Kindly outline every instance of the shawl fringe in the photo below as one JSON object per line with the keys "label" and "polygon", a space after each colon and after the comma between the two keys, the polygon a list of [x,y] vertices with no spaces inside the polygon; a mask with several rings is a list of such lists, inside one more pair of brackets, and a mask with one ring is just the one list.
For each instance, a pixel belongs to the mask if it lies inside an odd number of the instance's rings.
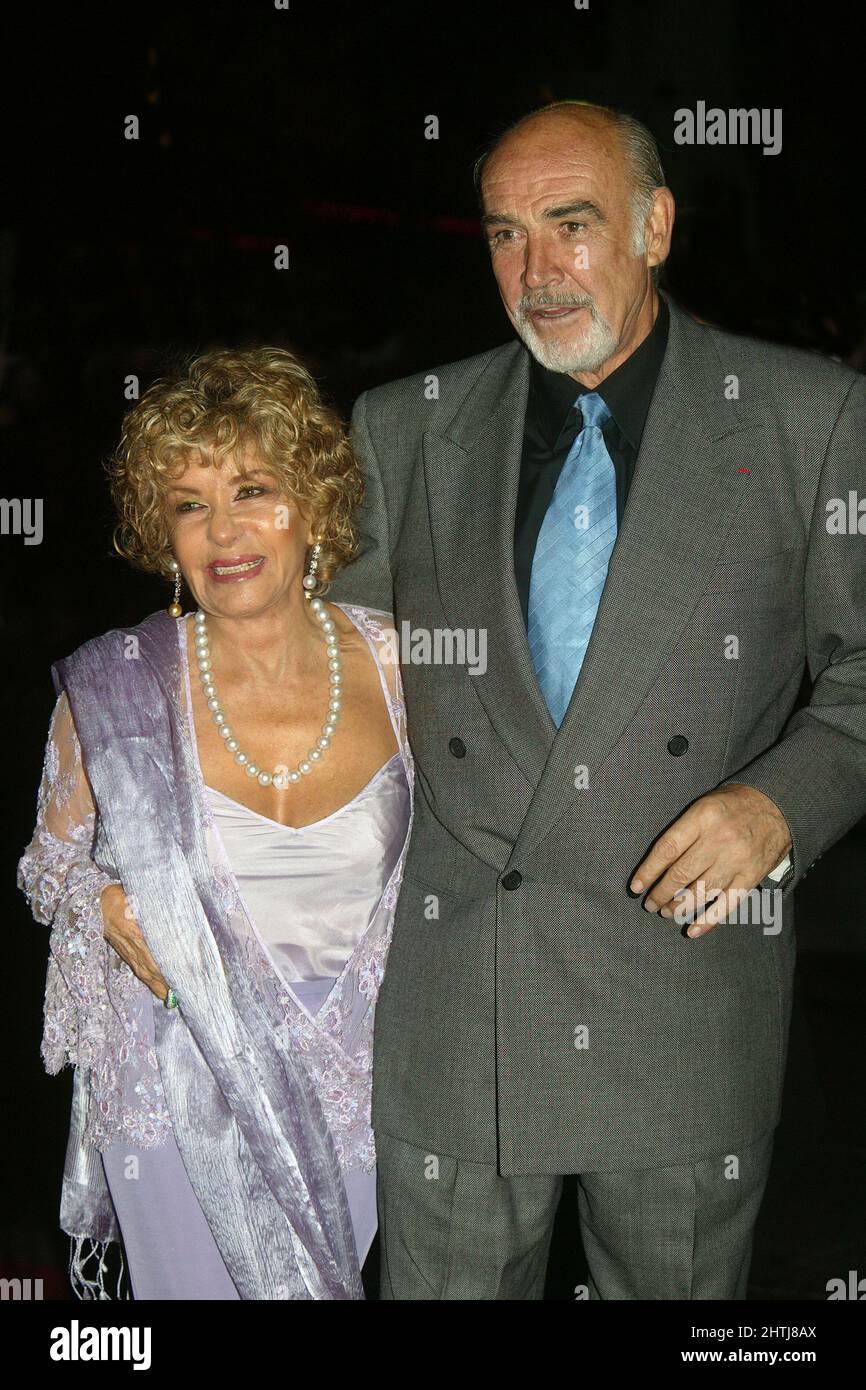
{"label": "shawl fringe", "polygon": [[[98,1241],[87,1235],[71,1235],[70,1242],[69,1280],[75,1296],[81,1300],[131,1300],[131,1293],[122,1293],[124,1267],[122,1242],[108,1240]],[[108,1271],[106,1257],[112,1244],[117,1246],[120,1260],[120,1268],[111,1293],[106,1290],[106,1278]],[[96,1269],[88,1273],[87,1266],[96,1261]],[[88,1243],[92,1249],[85,1253],[85,1247]]]}

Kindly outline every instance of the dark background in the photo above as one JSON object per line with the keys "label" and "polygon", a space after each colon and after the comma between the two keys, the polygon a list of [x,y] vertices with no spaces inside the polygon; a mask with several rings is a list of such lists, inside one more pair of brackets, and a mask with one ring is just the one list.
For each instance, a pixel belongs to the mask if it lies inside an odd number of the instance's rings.
{"label": "dark background", "polygon": [[[67,1243],[56,1226],[72,1073],[47,1079],[38,1059],[47,931],[33,922],[15,885],[15,865],[32,832],[42,751],[53,700],[49,664],[98,632],[142,618],[168,600],[167,588],[113,556],[102,461],[117,439],[129,373],[146,387],[173,353],[219,345],[280,344],[297,351],[345,416],[360,389],[504,342],[510,335],[476,224],[471,164],[501,127],[533,107],[567,96],[599,101],[639,115],[655,132],[678,209],[673,251],[661,283],[693,313],[731,329],[808,347],[866,368],[866,288],[862,228],[863,72],[855,9],[840,5],[590,2],[461,5],[293,0],[287,12],[264,0],[165,7],[144,3],[101,11],[46,6],[7,10],[3,210],[0,214],[0,433],[3,496],[44,498],[43,544],[0,535],[0,635],[3,639],[4,821],[5,1023],[0,1274],[45,1278],[47,1297],[66,1298]],[[823,1299],[827,1279],[866,1269],[864,1067],[859,1019],[866,994],[863,824],[821,859],[798,892],[799,966],[784,1115],[755,1246],[751,1298]],[[700,100],[711,106],[783,108],[783,151],[673,144],[674,111]],[[548,1296],[567,1299],[582,1276],[572,1180],[565,1188]],[[290,247],[290,270],[273,269],[274,245]],[[141,118],[138,142],[122,138],[128,114]],[[439,140],[424,139],[425,116],[439,117]]]}

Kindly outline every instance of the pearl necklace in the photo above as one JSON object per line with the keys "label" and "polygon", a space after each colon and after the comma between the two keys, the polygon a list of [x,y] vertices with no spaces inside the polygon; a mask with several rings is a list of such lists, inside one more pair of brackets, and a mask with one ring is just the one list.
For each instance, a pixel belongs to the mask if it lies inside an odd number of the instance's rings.
{"label": "pearl necklace", "polygon": [[309,603],[325,634],[328,651],[330,678],[330,693],[328,715],[316,744],[294,770],[268,772],[260,769],[240,747],[227,721],[215,688],[204,612],[197,610],[195,617],[195,644],[199,673],[207,704],[225,746],[250,777],[256,778],[262,786],[272,785],[280,789],[300,780],[301,776],[311,772],[331,743],[342,706],[342,669],[336,626],[320,598],[312,598]]}

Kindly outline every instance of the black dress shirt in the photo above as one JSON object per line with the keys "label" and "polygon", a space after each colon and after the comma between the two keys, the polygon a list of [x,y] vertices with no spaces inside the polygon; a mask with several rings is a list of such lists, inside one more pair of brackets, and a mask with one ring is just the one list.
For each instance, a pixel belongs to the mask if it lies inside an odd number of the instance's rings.
{"label": "black dress shirt", "polygon": [[634,352],[596,388],[584,386],[568,374],[551,371],[530,358],[530,378],[515,518],[514,571],[525,624],[527,620],[531,569],[538,536],[563,465],[582,423],[579,411],[571,408],[579,396],[591,389],[597,389],[612,414],[602,433],[616,470],[617,523],[620,527],[648,411],[668,339],[669,312],[662,297],[652,330]]}

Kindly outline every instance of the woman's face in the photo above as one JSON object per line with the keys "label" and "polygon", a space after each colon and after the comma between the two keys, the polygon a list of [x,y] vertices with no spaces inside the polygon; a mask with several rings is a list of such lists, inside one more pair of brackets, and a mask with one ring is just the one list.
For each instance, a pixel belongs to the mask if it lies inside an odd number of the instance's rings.
{"label": "woman's face", "polygon": [[247,445],[241,462],[226,454],[217,465],[202,465],[197,454],[181,476],[172,482],[166,504],[172,547],[186,582],[201,610],[216,616],[251,616],[279,604],[290,596],[301,597],[307,549],[315,537],[296,503],[279,491],[279,481],[266,468],[253,449]]}

